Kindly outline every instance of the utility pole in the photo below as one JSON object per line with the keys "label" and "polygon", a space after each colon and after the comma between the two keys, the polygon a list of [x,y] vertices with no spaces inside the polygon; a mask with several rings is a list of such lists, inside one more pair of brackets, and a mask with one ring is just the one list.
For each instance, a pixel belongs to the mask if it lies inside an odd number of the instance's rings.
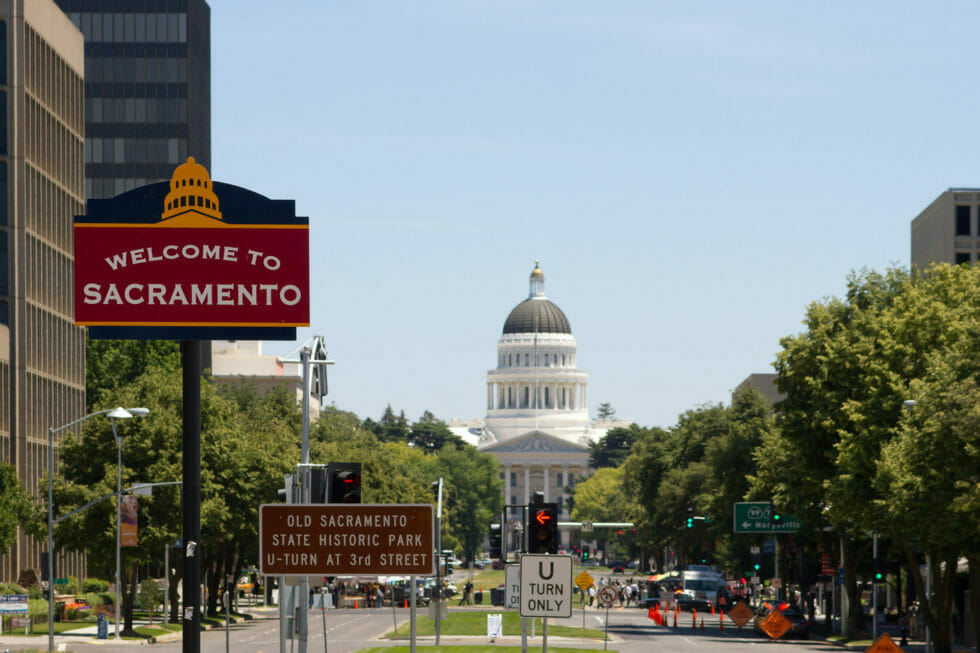
{"label": "utility pole", "polygon": [[[302,413],[301,460],[291,485],[287,479],[286,488],[287,501],[303,504],[312,503],[311,488],[311,474],[309,438],[310,424],[310,396],[314,392],[313,377],[317,376],[315,390],[320,401],[327,393],[326,366],[334,363],[328,358],[323,337],[314,335],[298,350],[299,360],[293,358],[297,351],[284,358],[280,358],[280,362],[300,362],[302,377]],[[290,591],[293,614],[293,635],[298,641],[298,653],[306,653],[308,639],[309,578],[304,576],[299,579],[299,584]],[[280,653],[285,653],[285,635],[288,610],[280,608]],[[282,604],[285,578],[280,578],[280,604]],[[298,496],[292,497],[298,481]]]}

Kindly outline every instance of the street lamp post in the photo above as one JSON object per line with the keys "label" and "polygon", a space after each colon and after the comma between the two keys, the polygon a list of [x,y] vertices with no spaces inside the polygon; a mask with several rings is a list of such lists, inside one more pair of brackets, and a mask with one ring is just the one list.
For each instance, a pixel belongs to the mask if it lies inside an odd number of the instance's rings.
{"label": "street lamp post", "polygon": [[[93,417],[106,415],[110,417],[114,434],[116,434],[115,419],[125,419],[149,414],[149,410],[145,408],[133,408],[125,409],[120,407],[95,412],[84,416],[60,427],[49,427],[48,442],[48,525],[47,531],[48,557],[48,649],[49,653],[54,652],[54,630],[53,626],[54,616],[54,554],[53,531],[54,522],[53,503],[54,443],[54,434],[74,426]],[[117,615],[116,619],[118,639],[118,578],[119,574],[118,551],[117,546],[117,596],[116,600],[117,608]],[[120,465],[117,474],[117,499],[120,494],[119,488],[121,477],[121,452],[119,456]],[[119,513],[117,507],[117,522]],[[117,447],[119,440],[117,435]]]}

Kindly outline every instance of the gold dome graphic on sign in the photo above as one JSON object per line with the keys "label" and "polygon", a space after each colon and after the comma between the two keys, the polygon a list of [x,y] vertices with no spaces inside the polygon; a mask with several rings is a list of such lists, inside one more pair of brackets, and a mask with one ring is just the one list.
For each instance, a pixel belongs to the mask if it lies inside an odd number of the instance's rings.
{"label": "gold dome graphic on sign", "polygon": [[193,157],[188,157],[187,161],[176,168],[170,182],[170,190],[165,199],[163,212],[161,216],[161,226],[188,227],[211,227],[223,224],[218,199],[214,192],[211,180],[205,167],[197,163]]}

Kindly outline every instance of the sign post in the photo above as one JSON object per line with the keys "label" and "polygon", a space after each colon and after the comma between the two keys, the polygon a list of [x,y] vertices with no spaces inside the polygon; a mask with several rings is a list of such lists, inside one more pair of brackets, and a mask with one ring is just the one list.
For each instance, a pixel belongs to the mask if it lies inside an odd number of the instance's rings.
{"label": "sign post", "polygon": [[568,555],[525,554],[520,557],[520,607],[519,612],[522,617],[542,617],[542,652],[547,653],[547,617],[571,617],[573,600],[572,565],[572,557]]}

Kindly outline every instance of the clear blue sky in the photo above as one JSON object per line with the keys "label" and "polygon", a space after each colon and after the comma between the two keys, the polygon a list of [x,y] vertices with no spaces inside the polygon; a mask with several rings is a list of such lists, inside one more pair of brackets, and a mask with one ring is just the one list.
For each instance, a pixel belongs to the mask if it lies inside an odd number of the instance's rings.
{"label": "clear blue sky", "polygon": [[[329,402],[376,419],[388,403],[414,421],[427,408],[443,419],[485,415],[485,372],[496,365],[496,346],[506,315],[528,292],[528,273],[540,258],[548,296],[565,311],[579,345],[579,366],[590,374],[589,409],[610,401],[619,415],[646,426],[675,424],[680,413],[706,402],[729,402],[731,390],[751,372],[769,372],[782,336],[799,332],[807,304],[842,292],[848,271],[908,263],[910,220],[948,186],[978,186],[979,5],[971,2],[430,2],[364,2],[212,0],[212,177],[278,198],[295,198],[298,214],[310,216],[312,267],[312,333],[324,335],[332,359]],[[287,353],[295,343],[266,343],[268,353]]]}

